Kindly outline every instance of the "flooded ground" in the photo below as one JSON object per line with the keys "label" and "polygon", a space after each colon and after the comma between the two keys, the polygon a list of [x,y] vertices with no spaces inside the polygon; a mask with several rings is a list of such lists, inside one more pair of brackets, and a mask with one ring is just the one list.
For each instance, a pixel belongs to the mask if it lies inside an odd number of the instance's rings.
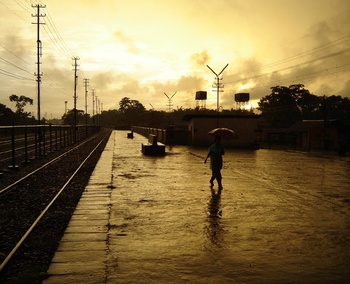
{"label": "flooded ground", "polygon": [[108,283],[350,283],[350,159],[294,152],[267,150],[250,151],[227,149],[224,157],[223,180],[223,191],[219,194],[216,183],[212,191],[209,186],[210,170],[204,159],[207,153],[207,149],[178,146],[168,149],[166,157],[148,157],[141,154],[141,144],[146,142],[145,138],[136,134],[134,139],[127,139],[127,131],[114,131],[115,143],[113,166],[113,188],[109,236]]}

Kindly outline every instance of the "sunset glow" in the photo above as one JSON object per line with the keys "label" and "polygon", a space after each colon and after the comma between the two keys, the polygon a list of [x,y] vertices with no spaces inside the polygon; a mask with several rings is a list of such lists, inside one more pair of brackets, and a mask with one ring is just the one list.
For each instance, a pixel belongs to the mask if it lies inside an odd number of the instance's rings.
{"label": "sunset glow", "polygon": [[[350,53],[348,48],[350,40],[350,2],[346,0],[297,0],[293,1],[277,0],[210,0],[206,1],[186,0],[133,0],[127,1],[115,0],[97,1],[77,0],[17,1],[5,0],[0,2],[0,23],[2,27],[0,38],[0,78],[1,82],[0,103],[13,108],[8,98],[12,93],[33,98],[35,103],[26,110],[36,113],[37,88],[36,79],[36,56],[37,25],[32,24],[36,19],[37,9],[31,6],[41,5],[40,34],[42,45],[41,67],[42,73],[42,114],[60,118],[64,111],[64,102],[68,100],[68,109],[73,108],[73,88],[74,84],[73,57],[79,57],[78,84],[78,109],[85,109],[85,92],[83,80],[89,78],[88,95],[88,113],[91,113],[91,89],[95,90],[105,110],[118,108],[119,101],[125,96],[139,101],[147,108],[151,103],[156,110],[166,110],[167,103],[164,93],[178,92],[173,101],[174,107],[195,108],[195,92],[202,89],[208,92],[207,108],[216,109],[216,94],[212,87],[215,77],[205,65],[210,66],[219,72],[225,65],[230,64],[221,75],[225,90],[220,95],[220,105],[227,110],[234,105],[234,94],[242,91],[250,93],[251,100],[256,102],[262,97],[268,95],[272,86],[301,83],[315,95],[338,95],[350,98],[350,84],[349,77]],[[249,102],[254,107],[258,104]]]}

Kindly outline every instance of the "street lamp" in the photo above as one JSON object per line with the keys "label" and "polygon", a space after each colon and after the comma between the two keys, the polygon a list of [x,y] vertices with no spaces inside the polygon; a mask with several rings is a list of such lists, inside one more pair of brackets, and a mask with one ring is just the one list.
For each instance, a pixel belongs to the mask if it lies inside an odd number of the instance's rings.
{"label": "street lamp", "polygon": [[220,77],[219,77],[229,64],[228,64],[217,74],[209,65],[205,65],[215,74],[217,82],[216,84],[217,92],[217,128],[219,124],[219,122],[218,124],[219,116],[219,98],[220,86],[221,88],[219,81],[220,81]]}

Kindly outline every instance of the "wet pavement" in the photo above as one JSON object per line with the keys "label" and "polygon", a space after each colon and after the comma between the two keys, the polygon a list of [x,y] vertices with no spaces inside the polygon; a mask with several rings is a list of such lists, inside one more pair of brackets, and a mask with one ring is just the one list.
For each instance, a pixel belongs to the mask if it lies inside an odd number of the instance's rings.
{"label": "wet pavement", "polygon": [[212,191],[209,186],[210,171],[209,164],[203,164],[208,149],[183,146],[168,147],[166,157],[152,157],[141,155],[141,144],[148,140],[135,133],[133,139],[127,139],[127,131],[114,131],[84,193],[58,250],[48,271],[50,277],[44,283],[154,283],[350,283],[350,158],[284,151],[264,150],[251,151],[226,148],[222,173],[224,190],[218,192],[216,183]]}

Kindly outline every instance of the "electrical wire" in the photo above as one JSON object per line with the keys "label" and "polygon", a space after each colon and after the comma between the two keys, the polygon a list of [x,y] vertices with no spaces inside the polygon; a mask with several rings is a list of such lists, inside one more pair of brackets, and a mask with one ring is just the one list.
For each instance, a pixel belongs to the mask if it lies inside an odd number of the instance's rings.
{"label": "electrical wire", "polygon": [[0,60],[4,61],[5,63],[9,65],[19,69],[31,75],[32,75],[32,73],[16,65],[1,57],[0,56]]}
{"label": "electrical wire", "polygon": [[34,79],[27,78],[13,73],[2,69],[0,67],[0,74],[10,77],[17,79],[22,80],[34,81]]}
{"label": "electrical wire", "polygon": [[[245,71],[245,74],[256,72],[264,69],[271,68],[297,60],[303,60],[303,62],[292,64],[286,67],[276,68],[270,72],[255,75],[247,76],[244,78],[227,82],[224,84],[234,84],[274,74],[274,73],[291,70],[310,64],[314,63],[344,54],[350,51],[350,48],[346,47],[337,51],[331,51],[330,49],[343,44],[347,44],[350,40],[350,35],[346,35],[335,40],[302,52],[278,61],[272,62],[259,67],[260,68]],[[42,18],[44,25],[43,24],[44,35],[47,36],[53,50],[55,50],[65,58],[73,59],[72,52],[68,47],[59,32],[52,18],[48,8],[45,6],[46,17]],[[291,78],[286,78],[282,81],[287,81],[291,79],[308,79],[310,80],[319,77],[348,72],[350,69],[340,69],[338,68],[348,66],[350,63],[345,64],[337,67],[328,67],[314,72]],[[30,7],[37,5],[45,5],[42,1],[24,0],[17,0],[13,1],[25,12],[32,12],[26,4],[30,4]],[[29,79],[20,75],[1,69],[1,74],[7,76],[22,80],[29,80]],[[4,58],[0,57],[0,59],[8,65],[12,66],[25,72],[31,74],[30,72]],[[27,21],[27,20],[15,11],[12,7],[0,0],[0,3],[21,19]],[[62,85],[52,78],[46,75],[46,76],[53,84],[49,85],[54,88],[54,85]],[[308,56],[314,56],[328,50],[327,53],[308,60],[303,59]],[[30,64],[7,49],[1,46],[7,51],[29,65]],[[82,69],[80,72],[84,77],[86,77]]]}
{"label": "electrical wire", "polygon": [[[335,52],[316,58],[305,61],[301,63],[296,64],[286,67],[281,68],[273,71],[248,77],[232,81],[226,82],[224,83],[226,84],[230,84],[237,83],[254,79],[266,76],[268,76],[275,73],[292,69],[299,68],[304,65],[317,62],[318,61],[326,59],[340,55],[346,53],[350,51],[350,48],[345,48],[345,49]],[[326,68],[320,71],[325,71],[330,68]],[[343,72],[341,71],[340,71],[338,72]]]}

